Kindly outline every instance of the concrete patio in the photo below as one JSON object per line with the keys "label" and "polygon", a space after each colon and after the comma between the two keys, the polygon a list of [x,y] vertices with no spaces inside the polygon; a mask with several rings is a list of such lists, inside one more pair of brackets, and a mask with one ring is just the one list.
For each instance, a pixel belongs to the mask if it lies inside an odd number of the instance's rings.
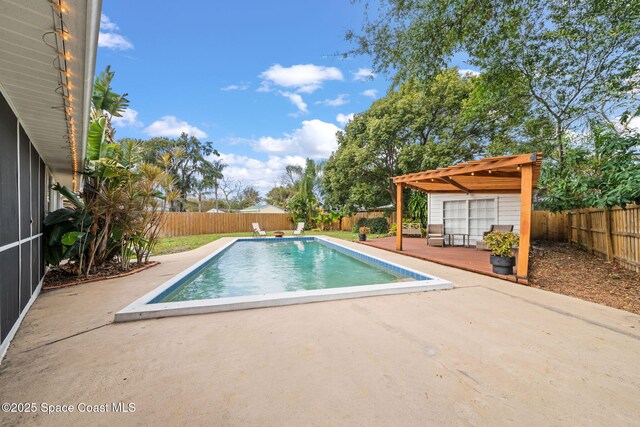
{"label": "concrete patio", "polygon": [[387,296],[114,324],[114,313],[224,243],[222,239],[193,251],[158,258],[163,264],[132,276],[59,290],[41,295],[28,313],[0,368],[0,401],[58,404],[88,404],[135,403],[135,413],[2,414],[2,424],[197,425],[580,425],[632,425],[640,418],[640,316],[610,308],[350,242],[360,250],[453,281],[455,290]]}

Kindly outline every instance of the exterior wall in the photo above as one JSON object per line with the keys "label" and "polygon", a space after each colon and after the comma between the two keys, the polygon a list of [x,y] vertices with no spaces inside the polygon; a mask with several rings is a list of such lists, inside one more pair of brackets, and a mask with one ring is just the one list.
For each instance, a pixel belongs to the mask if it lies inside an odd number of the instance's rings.
{"label": "exterior wall", "polygon": [[0,182],[0,360],[3,355],[22,318],[39,293],[45,270],[43,251],[42,224],[45,212],[46,174],[45,165],[4,96],[0,92]]}
{"label": "exterior wall", "polygon": [[[428,195],[428,219],[429,223],[438,224],[444,224],[444,201],[451,201],[487,199],[492,199],[496,200],[496,224],[501,225],[514,225],[514,232],[519,232],[521,199],[519,194],[475,194],[445,193],[434,193]],[[469,236],[472,246],[482,236]]]}
{"label": "exterior wall", "polygon": [[282,214],[287,213],[286,211],[277,207],[269,205],[262,207],[258,209],[244,209],[239,212],[246,213],[275,213]]}

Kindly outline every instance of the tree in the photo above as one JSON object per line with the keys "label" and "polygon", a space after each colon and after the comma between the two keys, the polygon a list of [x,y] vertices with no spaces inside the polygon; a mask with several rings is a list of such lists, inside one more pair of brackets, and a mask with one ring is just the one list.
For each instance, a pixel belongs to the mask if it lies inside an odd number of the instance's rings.
{"label": "tree", "polygon": [[267,192],[265,200],[268,203],[286,210],[287,202],[297,193],[293,187],[285,186],[276,186]]}
{"label": "tree", "polygon": [[352,211],[357,209],[395,203],[396,189],[390,177],[406,173],[446,166],[488,153],[496,154],[516,153],[535,145],[542,145],[549,127],[530,112],[531,107],[527,97],[518,96],[520,88],[515,81],[510,94],[495,93],[491,80],[484,77],[461,76],[456,68],[451,68],[427,81],[412,79],[401,84],[399,88],[373,103],[367,111],[356,115],[338,135],[338,148],[325,165],[323,181],[327,204]]}
{"label": "tree", "polygon": [[613,126],[600,123],[594,123],[590,134],[582,141],[577,141],[567,146],[566,159],[563,167],[557,162],[548,162],[542,170],[539,184],[540,190],[540,206],[553,211],[558,211],[591,207],[608,208],[640,202],[640,134],[627,132],[621,135]]}
{"label": "tree", "polygon": [[220,185],[220,181],[223,177],[223,170],[229,165],[223,164],[220,160],[212,161],[212,168],[210,178],[211,178],[214,191],[215,206],[216,212],[219,208],[218,199],[218,193]]}
{"label": "tree", "polygon": [[242,184],[238,181],[232,180],[226,177],[224,177],[220,180],[219,187],[223,194],[225,199],[227,209],[230,210],[238,207],[232,204],[238,197],[242,188]]}
{"label": "tree", "polygon": [[252,206],[256,205],[261,202],[261,197],[259,192],[254,186],[249,185],[241,189],[238,196],[238,200],[239,208],[242,209]]}
{"label": "tree", "polygon": [[638,83],[637,65],[640,61],[640,0],[579,1],[527,0],[512,2],[493,0],[455,0],[444,2],[421,0],[408,2],[403,0],[382,0],[382,7],[376,17],[367,19],[360,35],[349,31],[347,38],[357,43],[351,54],[372,54],[375,71],[395,72],[394,81],[398,83],[413,78],[431,79],[439,73],[456,53],[468,54],[470,63],[491,74],[516,74],[525,82],[525,86],[536,107],[555,123],[555,155],[562,166],[568,129],[584,128],[585,120],[597,115],[620,114],[626,120],[637,111],[637,101],[629,94]]}
{"label": "tree", "polygon": [[142,142],[143,148],[143,161],[156,164],[174,177],[176,187],[180,193],[181,198],[172,202],[171,211],[180,211],[184,210],[183,203],[189,194],[194,192],[197,182],[203,175],[212,174],[215,167],[206,157],[211,156],[219,156],[218,151],[214,149],[212,142],[201,142],[198,138],[182,133],[178,139],[154,138]]}
{"label": "tree", "polygon": [[196,196],[198,201],[198,211],[202,213],[202,207],[203,197],[209,194],[213,191],[215,196],[215,209],[218,210],[218,200],[219,180],[223,178],[222,171],[227,165],[222,163],[219,159],[212,162],[208,161],[201,162],[198,168],[198,176],[196,176],[193,186],[193,192]]}
{"label": "tree", "polygon": [[295,193],[289,200],[287,204],[287,209],[291,212],[295,222],[305,222],[305,224],[311,224],[313,219],[317,213],[319,205],[320,180],[322,168],[322,164],[317,164],[311,159],[306,159],[306,164],[304,169],[297,167],[291,167],[297,171],[303,171],[296,183]]}

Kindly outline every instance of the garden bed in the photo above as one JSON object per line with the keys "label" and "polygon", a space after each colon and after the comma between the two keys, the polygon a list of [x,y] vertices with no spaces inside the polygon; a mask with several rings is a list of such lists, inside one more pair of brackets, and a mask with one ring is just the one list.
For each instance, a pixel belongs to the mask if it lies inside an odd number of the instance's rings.
{"label": "garden bed", "polygon": [[640,315],[640,274],[620,267],[615,264],[564,243],[538,242],[534,244],[531,261],[529,282],[531,286],[605,305],[635,313]]}
{"label": "garden bed", "polygon": [[83,284],[98,281],[128,276],[147,269],[159,264],[159,261],[151,261],[139,266],[135,263],[128,269],[122,269],[119,263],[108,264],[104,266],[99,270],[88,278],[82,279],[75,275],[59,267],[53,268],[48,271],[44,279],[43,288],[44,291],[56,289]]}

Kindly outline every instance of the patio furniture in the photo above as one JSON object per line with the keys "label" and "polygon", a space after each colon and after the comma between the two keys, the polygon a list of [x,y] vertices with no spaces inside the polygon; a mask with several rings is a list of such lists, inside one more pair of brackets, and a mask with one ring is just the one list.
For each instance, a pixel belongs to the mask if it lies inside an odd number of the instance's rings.
{"label": "patio furniture", "polygon": [[486,241],[484,239],[489,233],[494,232],[512,232],[514,227],[513,225],[491,225],[490,230],[483,233],[483,240],[477,241],[476,244],[476,250],[488,250]]}
{"label": "patio furniture", "polygon": [[274,231],[274,237],[279,238],[285,237],[284,236],[285,233],[282,231]]}
{"label": "patio furniture", "polygon": [[265,236],[267,235],[266,231],[262,230],[259,225],[258,223],[252,223],[253,231],[253,236]]}
{"label": "patio furniture", "polygon": [[468,247],[469,237],[469,235],[465,233],[449,233],[448,235],[447,233],[448,239],[448,245],[451,246],[456,246],[455,243],[455,238],[458,237],[462,237],[462,246],[464,247]]}
{"label": "patio furniture", "polygon": [[422,228],[420,223],[403,223],[402,226],[402,234],[408,236],[415,236],[422,237]]}
{"label": "patio furniture", "polygon": [[444,237],[430,237],[432,238],[428,238],[427,241],[428,246],[433,246],[444,247]]}
{"label": "patio furniture", "polygon": [[297,227],[293,232],[293,235],[300,235],[304,234],[304,230],[305,224],[304,222],[298,222]]}
{"label": "patio furniture", "polygon": [[430,246],[437,246],[444,247],[444,224],[428,224],[426,232],[427,244]]}

